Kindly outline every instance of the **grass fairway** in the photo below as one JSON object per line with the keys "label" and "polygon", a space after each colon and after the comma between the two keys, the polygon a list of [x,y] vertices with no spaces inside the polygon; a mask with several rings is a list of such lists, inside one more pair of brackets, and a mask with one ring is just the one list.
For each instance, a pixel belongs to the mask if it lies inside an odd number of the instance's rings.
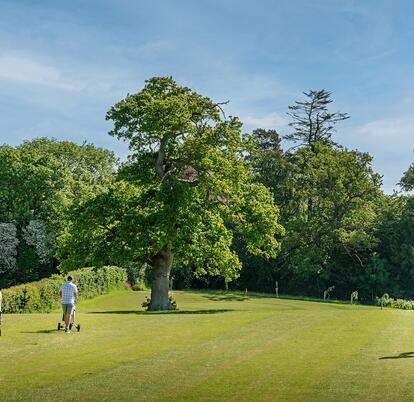
{"label": "grass fairway", "polygon": [[55,330],[60,313],[4,316],[3,336],[0,340],[0,400],[43,401],[121,401],[125,400],[184,401],[250,401],[254,400],[313,401],[399,401],[414,400],[414,312],[397,310],[259,297],[246,297],[236,294],[192,292],[174,292],[181,311],[170,313],[143,313],[139,307],[146,293],[123,291],[84,302],[78,306],[78,320],[83,327],[80,333],[66,334]]}

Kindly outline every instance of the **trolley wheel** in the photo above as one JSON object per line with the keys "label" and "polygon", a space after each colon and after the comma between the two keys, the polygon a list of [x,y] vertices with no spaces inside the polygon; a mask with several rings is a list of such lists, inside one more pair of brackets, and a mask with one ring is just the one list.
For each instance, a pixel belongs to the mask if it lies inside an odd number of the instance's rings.
{"label": "trolley wheel", "polygon": [[73,323],[72,322],[69,326],[69,330],[72,330]]}
{"label": "trolley wheel", "polygon": [[80,332],[81,327],[79,323],[77,326],[77,332]]}
{"label": "trolley wheel", "polygon": [[62,327],[60,321],[58,324],[57,330],[58,330],[59,332]]}

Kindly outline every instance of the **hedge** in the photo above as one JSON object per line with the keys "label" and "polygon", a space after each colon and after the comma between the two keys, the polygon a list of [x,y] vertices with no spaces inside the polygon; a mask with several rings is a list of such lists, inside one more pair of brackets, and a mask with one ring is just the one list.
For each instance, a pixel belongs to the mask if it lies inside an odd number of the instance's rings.
{"label": "hedge", "polygon": [[[54,275],[52,277],[38,281],[16,286],[2,290],[3,298],[3,302],[2,309],[4,313],[48,312],[59,306],[58,299],[58,293],[60,286],[64,280],[64,276]],[[127,278],[125,269],[112,266],[108,266],[97,269],[91,268],[84,268],[70,273],[74,278],[74,282],[78,288],[80,299],[89,299],[99,295],[107,293],[112,290],[124,287]]]}

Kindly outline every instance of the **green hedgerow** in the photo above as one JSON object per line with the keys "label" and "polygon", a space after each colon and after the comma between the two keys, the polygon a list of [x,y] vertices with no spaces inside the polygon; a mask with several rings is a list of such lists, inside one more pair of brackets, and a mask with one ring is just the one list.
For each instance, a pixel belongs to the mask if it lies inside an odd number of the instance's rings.
{"label": "green hedgerow", "polygon": [[[3,313],[9,313],[42,312],[48,312],[58,306],[58,294],[59,288],[64,280],[64,276],[54,275],[51,278],[43,279],[39,281],[16,286],[2,290],[3,298]],[[112,266],[108,266],[97,269],[91,268],[84,268],[70,273],[74,278],[74,282],[78,287],[79,292],[81,299],[87,299],[92,298],[98,295],[107,293],[111,290],[124,287],[126,279],[126,271],[122,268]]]}

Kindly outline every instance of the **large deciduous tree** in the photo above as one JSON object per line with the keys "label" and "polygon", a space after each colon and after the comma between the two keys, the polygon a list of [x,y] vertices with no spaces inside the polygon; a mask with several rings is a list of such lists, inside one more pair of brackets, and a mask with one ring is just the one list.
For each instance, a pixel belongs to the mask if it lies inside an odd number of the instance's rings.
{"label": "large deciduous tree", "polygon": [[[300,149],[290,158],[295,171],[292,181],[288,183],[296,189],[291,205],[296,207],[296,213],[293,208],[285,223],[289,235],[285,238],[283,258],[302,275],[312,278],[312,282],[325,287],[331,281],[344,290],[344,285],[348,286],[351,281],[344,281],[343,278],[357,275],[366,264],[377,244],[375,230],[377,203],[381,195],[381,177],[372,170],[372,157],[366,153],[337,149],[318,143],[313,150],[307,147]],[[308,199],[313,199],[313,210],[310,218],[308,212]]]}
{"label": "large deciduous tree", "polygon": [[[184,266],[191,262],[199,274],[223,275],[227,281],[237,276],[240,266],[237,254],[232,250],[233,232],[237,231],[249,252],[269,257],[275,255],[280,245],[277,238],[283,234],[283,228],[278,222],[278,211],[268,190],[262,185],[253,181],[253,177],[243,155],[249,143],[240,134],[241,123],[234,117],[224,118],[220,105],[186,87],[180,86],[171,78],[156,77],[148,80],[142,91],[129,95],[111,108],[105,117],[115,123],[110,135],[127,141],[132,152],[126,165],[121,169],[120,176],[126,183],[119,183],[109,192],[79,207],[74,214],[72,226],[62,238],[62,250],[68,256],[66,267],[70,267],[70,262],[110,258],[117,260],[125,258],[150,263],[152,274],[150,310],[166,310],[171,308],[168,296],[169,278],[173,261]],[[90,238],[94,246],[79,253],[75,244],[85,238]]]}
{"label": "large deciduous tree", "polygon": [[[395,193],[392,195],[384,197],[384,201],[381,207],[381,215],[378,223],[379,229],[380,246],[378,251],[380,258],[385,260],[385,264],[390,277],[388,292],[398,297],[413,298],[414,278],[414,198],[413,194],[401,194]],[[401,179],[400,184],[405,191],[412,191],[414,188],[414,165],[411,164]]]}
{"label": "large deciduous tree", "polygon": [[[260,259],[243,256],[243,261],[249,270],[242,273],[241,279],[253,282],[257,276],[256,271],[250,269],[259,265],[264,276],[260,281],[260,287],[264,281],[270,290],[275,280],[281,280],[286,291],[316,294],[326,286],[336,285],[337,294],[346,295],[363,275],[373,252],[377,248],[376,224],[381,197],[381,177],[372,170],[372,158],[369,154],[341,149],[337,149],[319,142],[314,144],[313,148],[305,146],[294,152],[282,153],[276,133],[271,130],[255,130],[254,135],[262,152],[250,155],[257,179],[270,187],[277,203],[281,208],[280,221],[287,233],[283,240],[282,250],[277,259],[265,264]],[[312,199],[312,214],[309,214],[309,199]]]}

